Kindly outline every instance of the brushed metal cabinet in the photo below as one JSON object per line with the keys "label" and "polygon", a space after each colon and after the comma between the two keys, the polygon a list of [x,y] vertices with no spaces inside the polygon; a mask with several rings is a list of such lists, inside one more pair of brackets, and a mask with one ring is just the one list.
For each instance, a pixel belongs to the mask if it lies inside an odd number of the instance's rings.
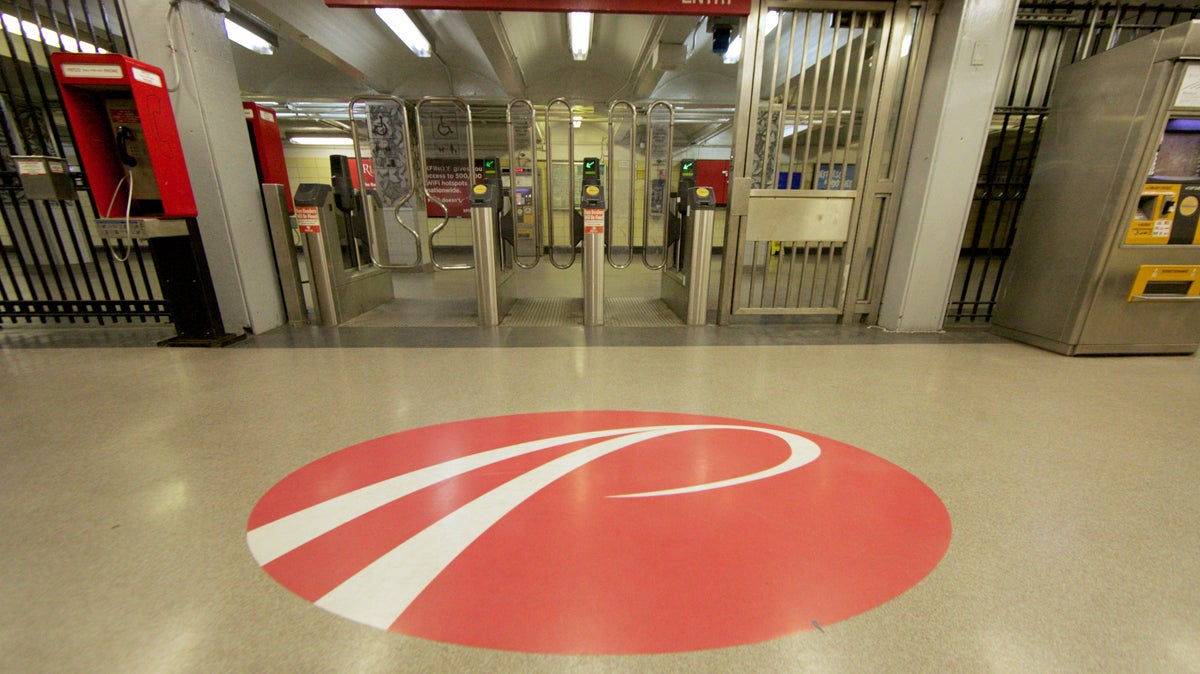
{"label": "brushed metal cabinet", "polygon": [[1200,344],[1200,301],[1129,302],[1129,293],[1141,265],[1200,265],[1200,246],[1125,245],[1124,241],[1168,120],[1173,115],[1200,119],[1200,110],[1171,107],[1190,60],[1200,57],[1200,22],[1189,22],[1155,33],[1064,68],[1054,91],[1041,146],[998,293],[992,328],[996,333],[1064,354],[1193,353]]}

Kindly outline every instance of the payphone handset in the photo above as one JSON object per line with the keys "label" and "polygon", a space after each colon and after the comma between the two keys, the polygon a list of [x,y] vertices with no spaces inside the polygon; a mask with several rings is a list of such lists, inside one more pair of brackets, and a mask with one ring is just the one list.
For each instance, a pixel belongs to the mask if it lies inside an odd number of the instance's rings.
{"label": "payphone handset", "polygon": [[[114,138],[118,161],[125,169],[126,189],[131,189],[133,200],[157,200],[161,198],[143,127],[134,102],[130,99],[109,99],[104,103]],[[114,217],[113,213],[108,213],[107,217]]]}

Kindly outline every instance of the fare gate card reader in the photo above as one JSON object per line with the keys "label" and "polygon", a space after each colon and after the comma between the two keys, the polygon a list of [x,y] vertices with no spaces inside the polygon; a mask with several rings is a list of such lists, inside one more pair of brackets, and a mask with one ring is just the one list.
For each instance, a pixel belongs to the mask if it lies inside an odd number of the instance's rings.
{"label": "fare gate card reader", "polygon": [[601,209],[605,208],[606,204],[603,188],[599,185],[584,185],[581,196],[581,204],[584,209],[590,209],[594,208]]}
{"label": "fare gate card reader", "polygon": [[498,207],[500,202],[500,191],[497,186],[486,183],[482,183],[474,186],[471,191],[469,198],[471,208],[490,208],[494,209]]}
{"label": "fare gate card reader", "polygon": [[689,189],[687,193],[688,197],[687,201],[689,209],[714,209],[716,205],[715,194],[709,187],[697,187]]}

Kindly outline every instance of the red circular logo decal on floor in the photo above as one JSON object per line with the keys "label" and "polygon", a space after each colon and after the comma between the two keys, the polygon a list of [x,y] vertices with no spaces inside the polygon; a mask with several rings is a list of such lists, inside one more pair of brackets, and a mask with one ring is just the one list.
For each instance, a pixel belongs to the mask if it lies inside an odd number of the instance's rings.
{"label": "red circular logo decal on floor", "polygon": [[284,478],[261,499],[249,517],[247,539],[254,557],[273,578],[298,595],[334,613],[368,625],[443,642],[525,652],[587,654],[643,654],[715,648],[758,642],[847,619],[892,599],[923,579],[943,557],[950,541],[950,518],[940,499],[916,477],[885,460],[835,440],[772,425],[723,418],[640,412],[558,412],[477,419],[416,429],[361,443],[317,460]]}

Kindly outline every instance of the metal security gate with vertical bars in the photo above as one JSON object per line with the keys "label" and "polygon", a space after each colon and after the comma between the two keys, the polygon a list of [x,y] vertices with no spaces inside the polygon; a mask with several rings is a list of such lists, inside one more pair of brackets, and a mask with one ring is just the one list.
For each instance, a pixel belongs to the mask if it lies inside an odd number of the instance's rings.
{"label": "metal security gate with vertical bars", "polygon": [[946,327],[987,326],[990,322],[1000,280],[1016,233],[1015,227],[1032,173],[1053,86],[1058,69],[1126,42],[1182,22],[1200,18],[1200,4],[1192,0],[1169,2],[1090,2],[1041,0],[1021,3],[1004,72],[1004,80],[995,109],[947,310]]}
{"label": "metal security gate with vertical bars", "polygon": [[882,271],[895,217],[915,105],[932,23],[921,2],[763,2],[750,19],[757,22],[756,45],[743,67],[739,109],[749,111],[739,131],[745,134],[745,153],[735,158],[729,239],[737,245],[727,252],[723,279],[722,322],[738,315],[803,315],[845,320],[849,317],[873,317],[879,305]]}
{"label": "metal security gate with vertical bars", "polygon": [[3,155],[0,167],[0,218],[0,328],[12,324],[165,320],[170,317],[147,252],[137,244],[125,262],[116,262],[107,243],[96,237],[91,225],[94,212],[84,177],[73,169],[79,200],[46,201],[26,199],[13,156],[46,155],[65,157],[73,168],[79,166],[49,66],[49,55],[57,51],[128,53],[123,20],[116,0],[25,1],[0,3],[0,151]]}

